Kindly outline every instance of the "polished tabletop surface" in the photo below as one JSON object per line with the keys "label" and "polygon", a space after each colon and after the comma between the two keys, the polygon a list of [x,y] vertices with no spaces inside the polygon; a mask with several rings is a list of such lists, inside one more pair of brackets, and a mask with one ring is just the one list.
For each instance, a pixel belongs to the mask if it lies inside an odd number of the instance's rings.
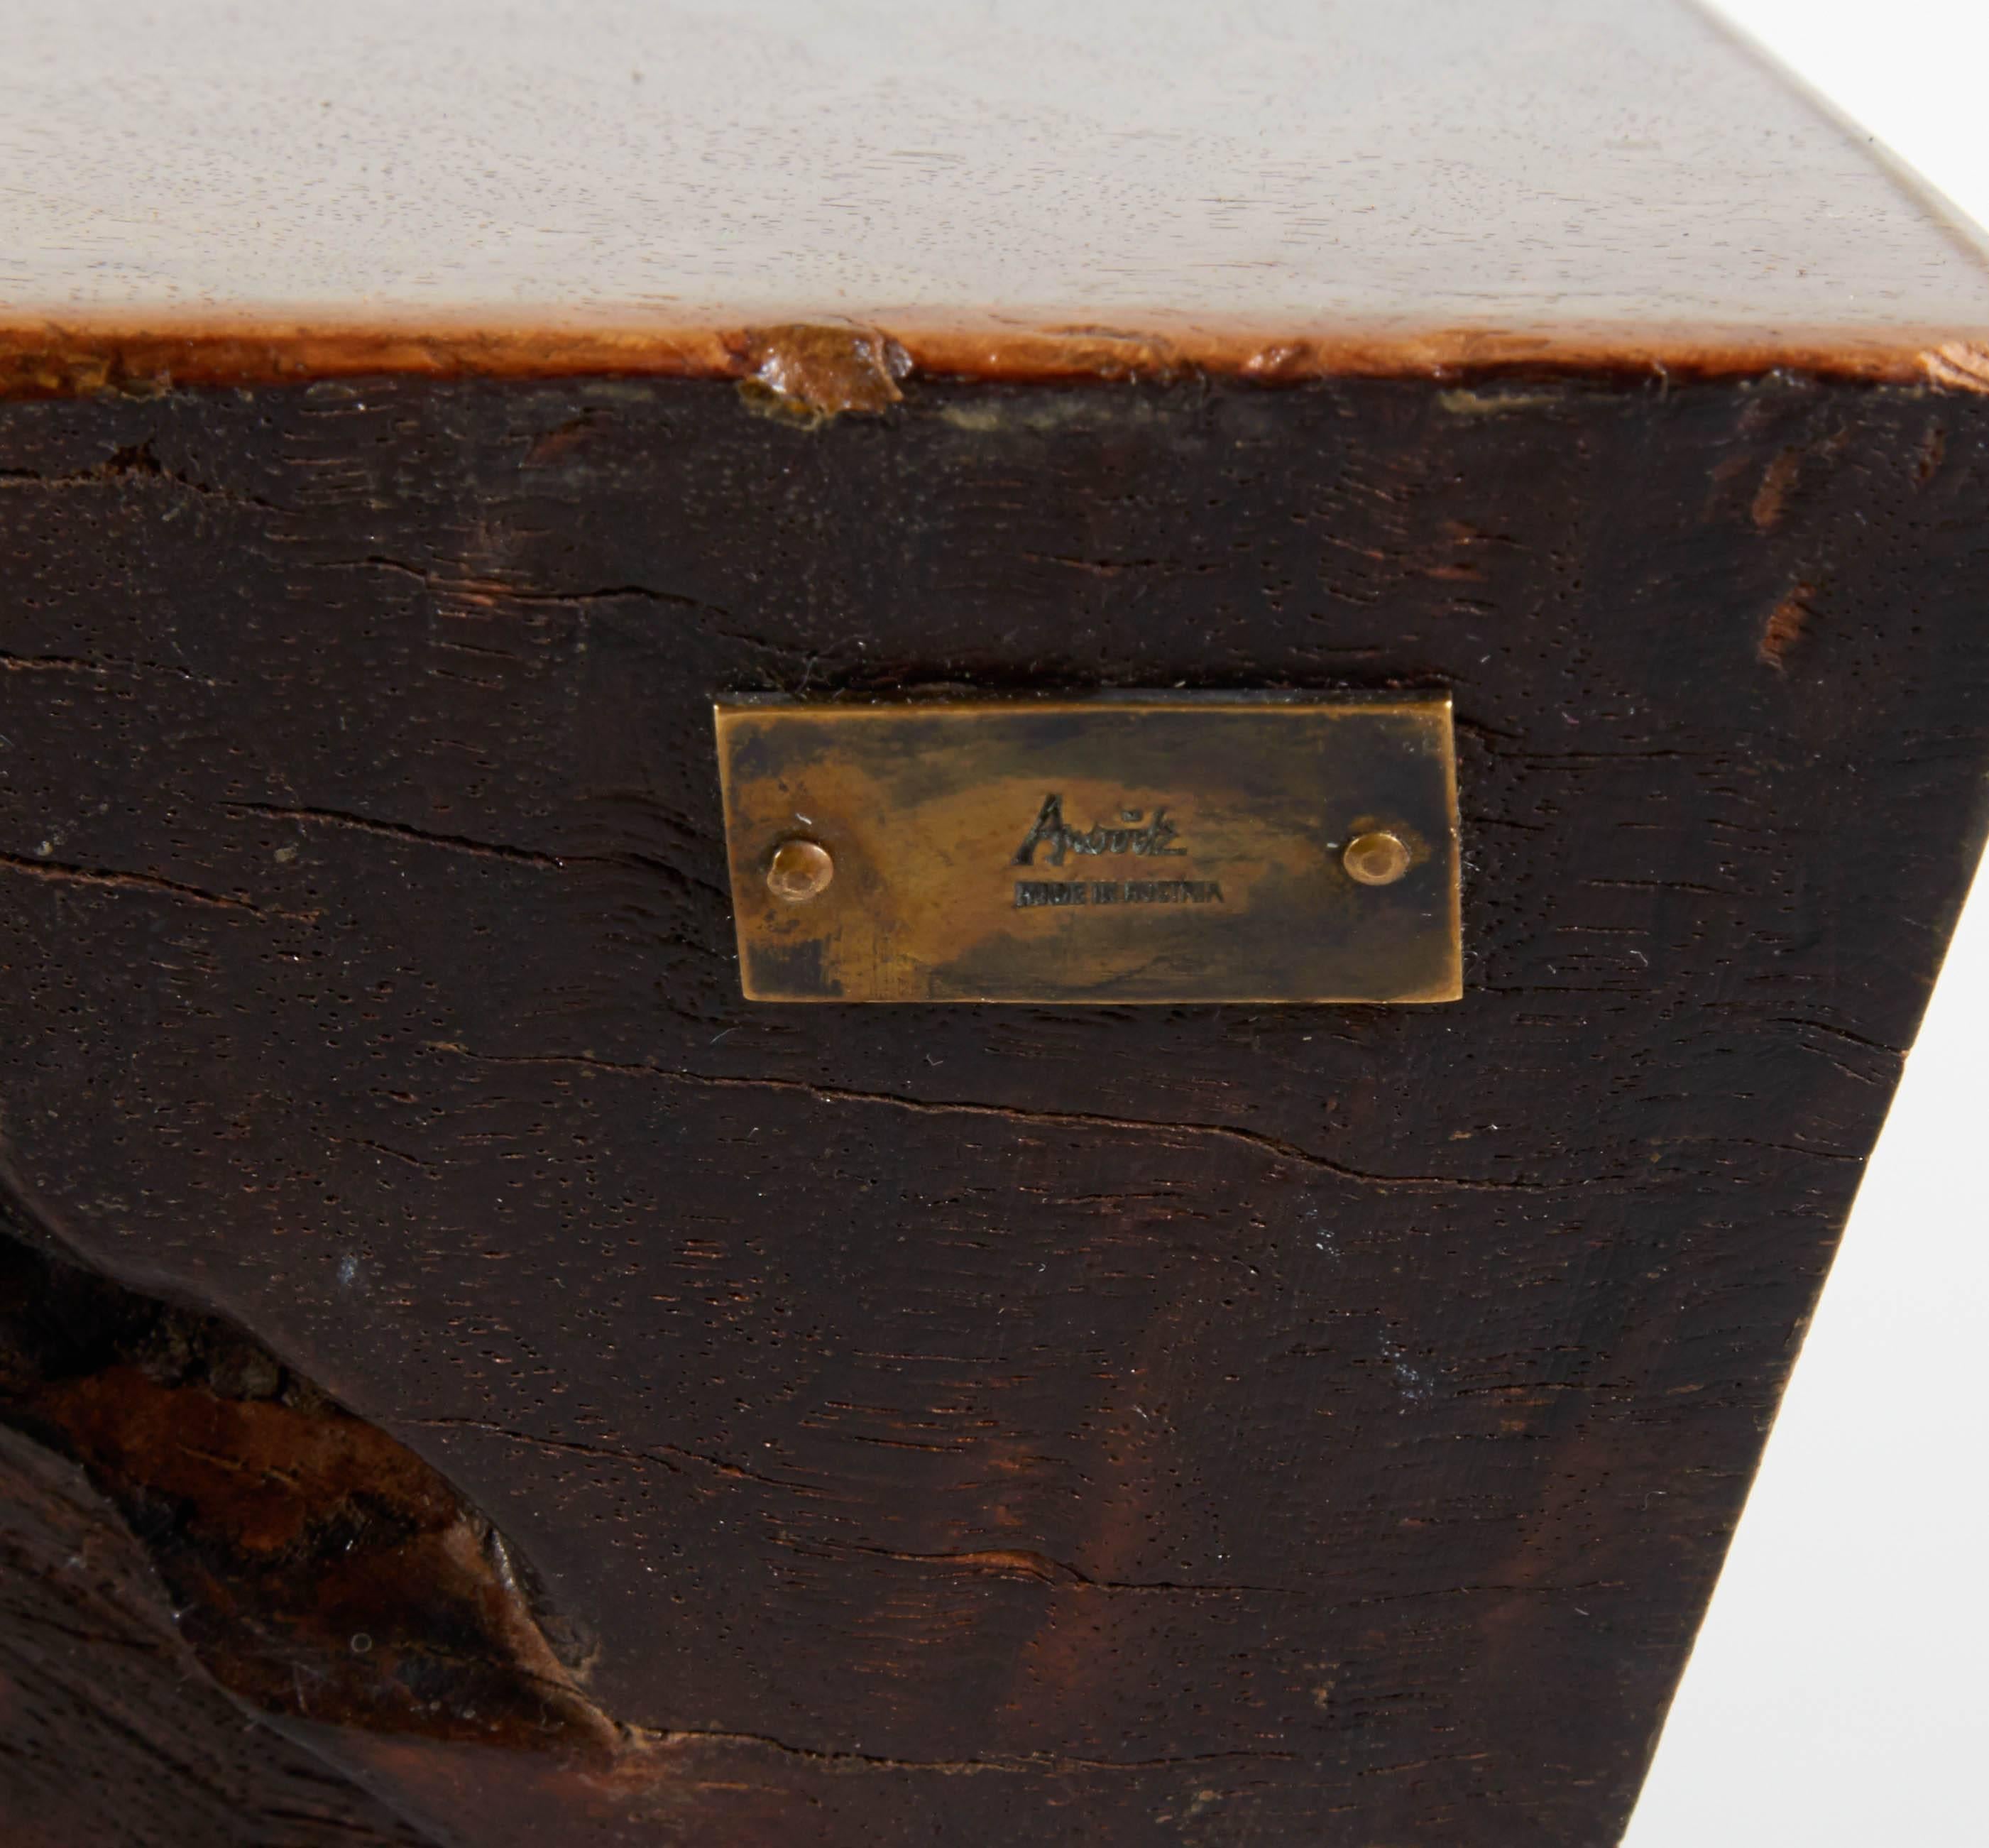
{"label": "polished tabletop surface", "polygon": [[0,70],[0,325],[15,348],[59,327],[76,340],[219,333],[386,351],[386,333],[530,370],[530,353],[613,351],[660,371],[737,370],[737,329],[791,321],[849,321],[886,330],[922,365],[968,371],[1150,369],[1155,357],[1249,372],[1423,369],[1490,354],[1730,368],[1777,358],[1879,374],[1973,370],[1989,327],[1989,273],[1974,234],[1872,145],[1696,8],[1669,0],[992,0],[937,6],[923,0],[347,0],[337,8],[198,0],[13,0]]}

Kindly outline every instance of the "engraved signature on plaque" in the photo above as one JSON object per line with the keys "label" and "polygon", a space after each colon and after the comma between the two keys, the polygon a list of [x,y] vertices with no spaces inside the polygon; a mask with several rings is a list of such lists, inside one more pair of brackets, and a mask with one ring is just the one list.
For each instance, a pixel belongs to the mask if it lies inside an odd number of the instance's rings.
{"label": "engraved signature on plaque", "polygon": [[[1062,866],[1067,852],[1079,856],[1122,855],[1185,856],[1187,849],[1171,845],[1181,832],[1167,818],[1164,806],[1156,808],[1150,820],[1142,809],[1120,808],[1117,826],[1096,822],[1082,832],[1070,827],[1064,819],[1061,793],[1049,792],[1012,860],[1016,866],[1032,866],[1039,846],[1049,866]],[[1018,880],[1014,884],[1014,904],[1017,909],[1057,907],[1223,903],[1218,882],[1185,880]]]}
{"label": "engraved signature on plaque", "polygon": [[[1036,847],[1044,846],[1048,864],[1062,866],[1066,850],[1081,855],[1124,854],[1184,856],[1187,849],[1171,846],[1179,831],[1167,818],[1164,806],[1156,809],[1150,822],[1139,828],[1096,824],[1083,833],[1069,828],[1063,818],[1060,793],[1047,795],[1037,816],[1013,858],[1016,866],[1032,866]],[[1144,810],[1121,809],[1121,824],[1137,824],[1144,820]]]}

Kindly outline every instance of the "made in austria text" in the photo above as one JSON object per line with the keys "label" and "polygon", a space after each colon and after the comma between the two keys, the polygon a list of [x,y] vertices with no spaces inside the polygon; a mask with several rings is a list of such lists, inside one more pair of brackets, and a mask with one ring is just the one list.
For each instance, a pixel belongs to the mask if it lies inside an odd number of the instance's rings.
{"label": "made in austria text", "polygon": [[1017,908],[1047,907],[1223,904],[1220,883],[1187,880],[1140,881],[1068,880],[1015,881],[1015,904]]}

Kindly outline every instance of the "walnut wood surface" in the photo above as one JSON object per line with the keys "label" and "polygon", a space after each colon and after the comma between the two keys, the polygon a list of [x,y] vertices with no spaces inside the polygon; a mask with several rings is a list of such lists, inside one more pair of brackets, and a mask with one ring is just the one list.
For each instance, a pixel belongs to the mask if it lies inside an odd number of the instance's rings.
{"label": "walnut wood surface", "polygon": [[883,328],[927,373],[1033,377],[1197,368],[1266,376],[1419,371],[1504,362],[1756,371],[1782,364],[1904,379],[1989,380],[1989,278],[1977,243],[1873,150],[1692,9],[1669,0],[1269,0],[1242,5],[746,0],[727,6],[521,0],[495,22],[481,0],[348,0],[332,30],[319,9],[204,1],[37,0],[10,9],[0,103],[0,386],[156,376],[211,381],[376,371],[736,372],[751,328],[843,320]]}
{"label": "walnut wood surface", "polygon": [[259,1724],[207,1680],[175,1628],[171,1606],[140,1543],[77,1470],[9,1430],[0,1429],[0,1820],[9,1848],[432,1848],[432,1837],[400,1819],[312,1753]]}
{"label": "walnut wood surface", "polygon": [[[1982,840],[1989,744],[1989,275],[1967,233],[1692,10],[1622,0],[1234,8],[559,5],[253,8],[80,0],[13,9],[0,89],[0,1836],[33,1844],[747,1846],[1594,1848],[1625,1816]],[[715,697],[1177,687],[1446,690],[1459,718],[1467,995],[1442,1009],[778,1008],[740,999],[708,721]]]}
{"label": "walnut wood surface", "polygon": [[[654,1843],[1602,1843],[1625,1816],[1981,841],[1989,408],[1977,395],[1777,377],[1733,383],[1003,388],[908,379],[879,415],[799,422],[721,382],[361,382],[18,403],[1,415],[0,1126],[29,1227],[131,1289],[222,1311],[352,1416],[407,1446],[498,1527],[618,1741],[611,1765],[461,1743],[452,1693],[430,1725],[311,1737],[310,1748],[439,1842]],[[1465,851],[1466,998],[1441,1009],[778,1008],[740,999],[708,722],[717,694],[1180,685],[1449,687],[1457,702]]]}

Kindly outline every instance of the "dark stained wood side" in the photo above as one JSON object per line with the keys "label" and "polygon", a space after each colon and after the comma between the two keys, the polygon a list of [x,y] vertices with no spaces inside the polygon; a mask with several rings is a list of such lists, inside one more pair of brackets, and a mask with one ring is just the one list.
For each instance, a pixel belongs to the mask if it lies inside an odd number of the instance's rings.
{"label": "dark stained wood side", "polygon": [[619,1745],[619,1733],[577,1691],[569,1667],[585,1648],[569,1632],[551,1638],[538,1623],[530,1573],[434,1469],[388,1435],[334,1403],[250,1337],[220,1318],[124,1289],[53,1253],[12,1202],[0,1199],[0,1422],[81,1467],[144,1543],[179,1636],[215,1680],[253,1712],[376,1731],[550,1751],[600,1764]]}
{"label": "dark stained wood side", "polygon": [[[548,1617],[595,1641],[587,1694],[629,1732],[612,1778],[397,1733],[313,1741],[446,1839],[658,1843],[1598,1844],[1625,1816],[1981,843],[1989,740],[1989,409],[1976,395],[1774,376],[1676,386],[1524,379],[1456,391],[1390,381],[1045,390],[910,381],[887,412],[802,428],[716,382],[347,383],[10,405],[0,421],[0,1137],[12,1187],[39,1227],[124,1283],[225,1311],[337,1401],[432,1462],[535,1569]],[[1449,687],[1457,699],[1467,854],[1465,1000],[1433,1009],[778,1009],[738,999],[707,717],[714,694],[1186,685]]]}
{"label": "dark stained wood side", "polygon": [[391,1812],[313,1754],[258,1724],[205,1678],[175,1629],[170,1605],[138,1542],[75,1470],[10,1430],[0,1429],[0,1825],[10,1848],[423,1848],[432,1838]]}

